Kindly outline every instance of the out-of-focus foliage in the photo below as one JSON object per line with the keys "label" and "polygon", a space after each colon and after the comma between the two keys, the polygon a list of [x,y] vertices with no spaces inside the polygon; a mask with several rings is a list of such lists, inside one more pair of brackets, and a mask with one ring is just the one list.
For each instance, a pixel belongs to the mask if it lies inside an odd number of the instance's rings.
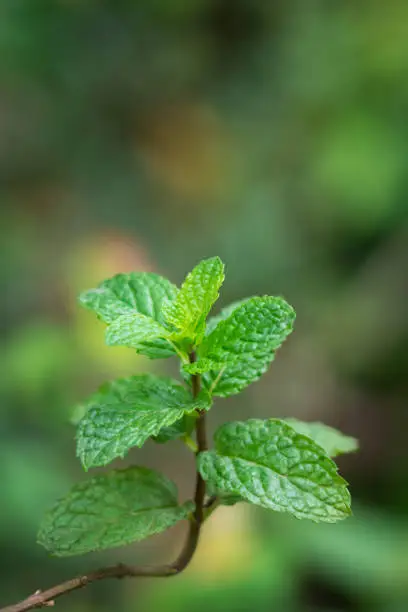
{"label": "out-of-focus foliage", "polygon": [[[210,414],[211,429],[225,421],[259,415],[325,421],[361,439],[361,453],[339,460],[356,500],[353,518],[338,526],[316,527],[244,510],[242,504],[216,512],[209,522],[194,566],[182,577],[161,584],[139,581],[100,584],[58,602],[61,611],[188,609],[252,610],[400,612],[408,609],[407,377],[408,159],[408,36],[408,3],[404,0],[337,1],[187,0],[2,0],[0,7],[0,167],[3,349],[0,415],[0,455],[4,475],[0,499],[0,599],[5,604],[81,571],[118,560],[114,554],[65,561],[50,559],[34,540],[42,512],[82,474],[74,455],[74,433],[68,408],[108,379],[163,367],[123,348],[103,346],[103,325],[74,304],[78,292],[118,272],[149,269],[181,282],[187,263],[218,252],[228,267],[223,299],[226,304],[244,295],[283,294],[298,312],[297,330],[264,379]],[[167,475],[178,483],[182,499],[190,496],[191,472],[181,445],[176,442],[157,459],[154,443],[139,452],[140,462],[155,468],[167,465]],[[174,533],[125,550],[123,561],[163,561],[176,554],[183,534],[176,527]]]}

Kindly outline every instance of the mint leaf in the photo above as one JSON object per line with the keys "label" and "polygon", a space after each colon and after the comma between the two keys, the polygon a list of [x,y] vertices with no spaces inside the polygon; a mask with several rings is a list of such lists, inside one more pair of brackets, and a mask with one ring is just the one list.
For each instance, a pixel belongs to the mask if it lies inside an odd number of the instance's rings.
{"label": "mint leaf", "polygon": [[245,298],[243,299],[237,300],[231,303],[225,307],[216,315],[208,319],[206,326],[206,330],[205,332],[208,336],[219,323],[229,317],[236,308],[247,301],[251,298]]}
{"label": "mint leaf", "polygon": [[208,372],[212,370],[219,370],[220,364],[217,363],[205,358],[204,358],[192,363],[184,364],[182,367],[185,373],[192,375],[198,374],[202,374]]}
{"label": "mint leaf", "polygon": [[69,420],[71,424],[77,426],[88,410],[90,406],[94,405],[96,403],[103,403],[105,395],[115,394],[116,397],[120,398],[120,393],[126,391],[127,382],[128,378],[122,378],[114,381],[109,381],[102,384],[96,392],[80,403],[76,404],[73,409]]}
{"label": "mint leaf", "polygon": [[345,481],[338,475],[336,465],[325,453],[323,449],[309,438],[299,434],[284,422],[276,419],[264,420],[251,419],[245,422],[233,422],[221,426],[215,434],[215,450],[202,453],[198,456],[198,468],[203,478],[223,493],[237,495],[250,502],[276,511],[287,512],[298,518],[306,518],[318,522],[335,522],[347,517],[350,513],[350,497]]}
{"label": "mint leaf", "polygon": [[163,314],[168,324],[176,328],[172,336],[176,339],[187,338],[198,343],[201,341],[205,328],[205,321],[212,306],[218,297],[218,291],[224,280],[224,265],[217,256],[200,262],[186,278],[174,301],[168,301],[163,304]]}
{"label": "mint leaf", "polygon": [[190,502],[178,505],[176,485],[163,475],[153,470],[141,467],[131,467],[124,470],[115,470],[75,485],[65,497],[59,500],[45,517],[39,531],[38,542],[56,556],[71,556],[126,545],[163,531],[179,521],[187,518],[194,508],[194,504]]}
{"label": "mint leaf", "polygon": [[204,339],[198,350],[199,361],[206,359],[219,367],[204,375],[204,381],[207,387],[211,389],[212,394],[224,397],[238,393],[247,386],[258,379],[267,369],[277,350],[292,330],[295,317],[295,311],[283,298],[277,297],[264,296],[250,298],[234,308],[229,316],[221,320],[211,332]]}
{"label": "mint leaf", "polygon": [[334,457],[339,455],[356,451],[359,446],[357,438],[344,435],[340,431],[319,422],[303,422],[293,418],[283,420],[298,433],[306,436],[310,438],[317,444],[323,448],[329,456]]}
{"label": "mint leaf", "polygon": [[217,503],[221,505],[227,506],[231,506],[236,504],[240,502],[244,502],[245,501],[240,495],[228,493],[221,491],[214,486],[211,482],[207,482],[207,495],[210,497],[217,497]]}
{"label": "mint leaf", "polygon": [[194,428],[194,425],[196,421],[196,417],[193,415],[185,414],[181,419],[177,421],[173,424],[167,427],[162,428],[158,434],[152,438],[154,442],[161,444],[184,437],[186,435],[190,435]]}
{"label": "mint leaf", "polygon": [[100,393],[91,397],[85,414],[78,426],[77,439],[77,454],[86,470],[91,467],[104,466],[117,457],[123,457],[132,446],[141,447],[149,437],[158,435],[161,429],[171,425],[183,417],[185,413],[208,408],[210,400],[208,394],[201,394],[195,401],[188,390],[173,379],[151,375],[140,375],[118,380],[106,385]]}
{"label": "mint leaf", "polygon": [[151,318],[137,313],[135,314],[123,315],[117,318],[106,330],[105,339],[107,345],[114,346],[124,346],[138,349],[141,343],[148,340],[152,341],[158,338],[165,338],[169,333],[165,328]]}
{"label": "mint leaf", "polygon": [[100,283],[98,287],[84,292],[79,297],[80,303],[87,308],[95,311],[102,320],[109,324],[122,315],[138,313],[152,318],[160,323],[164,322],[161,314],[162,300],[175,300],[178,289],[167,279],[157,274],[141,272],[134,272],[126,274],[119,274]]}
{"label": "mint leaf", "polygon": [[145,341],[136,349],[138,353],[147,357],[151,359],[159,359],[168,358],[174,356],[176,352],[173,345],[166,340],[159,338],[152,341]]}
{"label": "mint leaf", "polygon": [[[103,282],[96,288],[83,292],[79,297],[80,303],[85,307],[96,312],[99,318],[108,324],[114,323],[118,317],[125,315],[140,314],[150,318],[163,326],[164,320],[162,313],[162,307],[163,301],[171,301],[175,299],[178,291],[176,286],[162,276],[152,273],[140,273],[134,272],[127,274],[119,274]],[[135,348],[140,353],[152,358],[168,357],[174,354],[174,350],[167,340],[157,339],[152,341],[145,341]]]}

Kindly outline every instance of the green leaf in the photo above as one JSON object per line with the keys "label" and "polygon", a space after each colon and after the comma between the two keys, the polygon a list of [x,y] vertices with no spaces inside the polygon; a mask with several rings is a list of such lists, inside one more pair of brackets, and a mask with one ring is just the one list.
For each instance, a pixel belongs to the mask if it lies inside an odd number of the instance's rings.
{"label": "green leaf", "polygon": [[160,323],[164,322],[161,312],[163,300],[175,300],[178,291],[177,287],[164,277],[153,273],[134,272],[126,274],[119,274],[100,283],[98,287],[81,293],[79,300],[83,306],[96,312],[100,318],[109,324],[114,322],[119,316],[137,313],[150,317]]}
{"label": "green leaf", "polygon": [[105,396],[114,393],[119,397],[122,386],[124,392],[126,389],[126,378],[116,380],[103,383],[95,393],[73,407],[69,421],[73,425],[77,426],[88,410],[90,406],[96,403],[103,403]]}
{"label": "green leaf", "polygon": [[203,478],[223,493],[240,496],[247,501],[276,511],[287,512],[298,518],[306,518],[318,522],[334,522],[346,518],[350,513],[350,497],[345,481],[338,475],[336,465],[326,454],[322,448],[309,438],[299,434],[284,422],[276,419],[264,420],[251,419],[245,422],[234,422],[223,425],[215,434],[215,450],[202,453],[198,456],[198,468]]}
{"label": "green leaf", "polygon": [[[317,444],[322,447],[329,457],[335,457],[339,455],[356,451],[359,446],[357,438],[347,436],[335,429],[319,422],[303,422],[293,418],[288,418],[283,420],[298,433],[310,438]],[[243,500],[238,496],[222,494],[214,489],[213,493],[219,497],[220,502],[224,505],[232,505]]]}
{"label": "green leaf", "polygon": [[165,338],[169,333],[164,327],[149,317],[136,313],[137,314],[123,315],[117,318],[106,330],[105,339],[107,345],[114,346],[124,346],[138,349],[141,343],[154,340],[158,338]]}
{"label": "green leaf", "polygon": [[334,457],[339,455],[356,451],[359,446],[357,438],[344,435],[340,431],[319,422],[303,422],[293,418],[289,419],[284,419],[284,421],[298,433],[306,436],[310,438],[324,449],[329,456]]}
{"label": "green leaf", "polygon": [[77,426],[82,418],[83,418],[87,410],[87,405],[83,403],[78,403],[72,408],[71,413],[69,419],[69,423],[72,425]]}
{"label": "green leaf", "polygon": [[218,324],[219,323],[229,317],[236,308],[247,301],[251,298],[245,298],[243,299],[237,300],[231,303],[225,307],[216,315],[208,319],[206,326],[206,335],[209,335]]}
{"label": "green leaf", "polygon": [[[123,315],[139,314],[149,317],[161,325],[165,322],[162,313],[163,301],[171,301],[175,299],[178,291],[176,286],[162,276],[152,273],[134,273],[120,274],[102,282],[97,288],[83,292],[79,297],[79,301],[83,306],[96,312],[99,318],[110,325]],[[152,358],[159,358],[168,357],[174,354],[174,350],[167,340],[158,339],[151,341],[145,341],[135,348],[140,353]]]}
{"label": "green leaf", "polygon": [[221,505],[228,506],[232,506],[237,504],[238,503],[245,501],[240,495],[226,494],[219,494],[218,496],[218,500]]}
{"label": "green leaf", "polygon": [[207,495],[212,498],[213,496],[217,498],[217,503],[226,506],[231,506],[241,502],[246,501],[240,495],[228,493],[221,491],[214,486],[213,486],[211,482],[207,482]]}
{"label": "green leaf", "polygon": [[176,353],[174,346],[167,340],[159,338],[152,341],[145,341],[136,349],[138,353],[147,357],[151,359],[159,359],[168,358],[174,356]]}
{"label": "green leaf", "polygon": [[71,556],[126,545],[163,531],[179,521],[187,518],[194,508],[194,504],[190,502],[178,505],[176,485],[163,475],[155,471],[141,467],[131,467],[124,470],[115,470],[98,476],[74,486],[64,498],[60,499],[44,518],[38,536],[38,542],[56,556]]}
{"label": "green leaf", "polygon": [[174,301],[168,301],[163,304],[163,314],[168,324],[175,328],[173,335],[174,339],[188,338],[197,343],[201,341],[205,328],[205,320],[219,294],[218,291],[224,280],[224,265],[217,256],[200,262],[186,278]]}
{"label": "green leaf", "polygon": [[178,439],[187,435],[190,435],[194,428],[194,425],[196,421],[196,417],[193,415],[189,415],[185,414],[180,420],[169,426],[161,429],[158,435],[152,438],[154,442],[161,444],[174,440]]}
{"label": "green leaf", "polygon": [[220,364],[217,363],[205,358],[204,358],[192,363],[184,364],[182,367],[185,373],[192,375],[201,374],[208,372],[212,370],[219,370]]}
{"label": "green leaf", "polygon": [[173,379],[151,375],[140,375],[118,380],[108,384],[96,395],[91,396],[85,415],[78,425],[77,440],[77,453],[85,469],[106,465],[117,457],[123,457],[132,446],[141,447],[149,437],[158,435],[162,428],[170,426],[188,413],[198,409],[208,409],[210,400],[208,394],[202,394],[194,400],[188,390]]}
{"label": "green leaf", "polygon": [[202,388],[199,393],[195,401],[197,404],[197,410],[202,411],[209,411],[211,408],[213,403],[212,398],[207,389],[203,388]]}
{"label": "green leaf", "polygon": [[204,339],[198,350],[199,361],[205,359],[218,364],[218,368],[204,375],[203,379],[212,394],[224,397],[238,393],[251,383],[259,379],[266,370],[273,359],[276,351],[292,331],[295,318],[295,311],[283,298],[277,297],[264,296],[250,298],[234,308],[227,318],[221,320],[211,332]]}

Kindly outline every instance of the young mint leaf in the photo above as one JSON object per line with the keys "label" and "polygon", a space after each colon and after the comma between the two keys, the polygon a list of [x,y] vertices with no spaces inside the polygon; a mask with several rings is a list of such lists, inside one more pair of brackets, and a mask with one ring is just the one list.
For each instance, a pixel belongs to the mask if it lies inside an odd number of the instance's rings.
{"label": "young mint leaf", "polygon": [[168,324],[176,328],[172,336],[176,339],[188,338],[197,343],[201,341],[205,328],[205,321],[212,306],[219,296],[218,291],[224,280],[224,265],[217,256],[200,262],[186,278],[174,301],[168,301],[163,304],[163,314]]}
{"label": "young mint leaf", "polygon": [[206,326],[205,334],[209,335],[218,324],[219,323],[229,317],[236,308],[247,301],[251,298],[245,298],[243,299],[237,300],[231,303],[225,307],[216,315],[208,319]]}
{"label": "young mint leaf", "polygon": [[[83,292],[79,297],[80,303],[85,307],[96,312],[99,318],[108,324],[114,323],[118,317],[125,315],[139,314],[149,317],[161,325],[163,325],[162,305],[164,300],[171,301],[175,299],[178,291],[177,287],[164,277],[153,273],[135,273],[119,274],[103,282],[96,288]],[[157,339],[141,342],[136,348],[138,352],[152,358],[163,358],[174,355],[174,348],[167,340]]]}
{"label": "young mint leaf", "polygon": [[198,411],[208,411],[211,409],[212,405],[212,397],[209,393],[207,389],[203,388],[201,390],[194,401],[196,402]]}
{"label": "young mint leaf", "polygon": [[219,493],[217,497],[217,499],[221,505],[226,506],[232,506],[237,504],[238,503],[245,501],[240,495],[226,494]]}
{"label": "young mint leaf", "polygon": [[117,318],[107,329],[105,335],[106,344],[110,346],[124,346],[138,349],[141,343],[154,340],[158,338],[165,338],[169,333],[165,328],[151,318],[137,313],[135,314],[123,315]]}
{"label": "young mint leaf", "polygon": [[182,367],[185,373],[192,375],[203,374],[212,370],[219,370],[220,364],[204,358],[194,362],[182,365]]}
{"label": "young mint leaf", "polygon": [[292,330],[295,317],[295,311],[286,301],[279,297],[264,296],[250,298],[234,308],[229,316],[221,320],[211,332],[204,339],[198,350],[199,361],[206,359],[219,367],[204,375],[204,381],[212,394],[224,397],[238,393],[247,386],[258,379],[267,369],[277,350]]}
{"label": "young mint leaf", "polygon": [[152,437],[153,441],[160,444],[166,443],[166,442],[178,439],[187,435],[190,435],[194,428],[194,425],[196,421],[196,417],[193,415],[185,414],[180,420],[169,426],[161,429],[157,436]]}
{"label": "young mint leaf", "polygon": [[157,274],[141,272],[135,272],[126,274],[119,274],[100,283],[98,287],[84,292],[79,297],[80,303],[87,308],[95,311],[102,320],[109,324],[121,315],[138,313],[152,318],[160,323],[164,322],[161,314],[162,300],[175,300],[178,291],[176,286],[167,279]]}
{"label": "young mint leaf", "polygon": [[116,470],[100,475],[74,486],[64,498],[60,499],[44,518],[38,536],[38,542],[56,556],[71,556],[125,545],[163,531],[179,521],[187,518],[194,508],[194,504],[190,501],[179,506],[176,486],[162,474],[150,469],[139,467],[131,467],[124,470]]}
{"label": "young mint leaf", "polygon": [[124,456],[132,446],[141,447],[149,437],[158,435],[163,427],[168,427],[183,417],[185,413],[192,412],[196,409],[208,409],[210,405],[209,395],[204,392],[194,400],[188,390],[177,382],[169,378],[150,375],[134,376],[109,383],[96,395],[91,396],[85,415],[79,423],[77,434],[77,454],[85,469],[106,465],[116,458]]}
{"label": "young mint leaf", "polygon": [[283,420],[298,433],[310,438],[324,449],[330,457],[335,457],[339,455],[356,451],[359,447],[357,438],[344,435],[340,431],[319,422],[303,422],[293,418],[289,418]]}
{"label": "young mint leaf", "polygon": [[146,341],[141,344],[137,349],[138,353],[147,357],[151,359],[162,359],[174,356],[175,354],[174,346],[166,340],[158,338],[152,341]]}
{"label": "young mint leaf", "polygon": [[215,435],[215,450],[201,453],[198,457],[198,468],[203,478],[223,493],[240,496],[247,501],[276,511],[287,512],[298,518],[304,518],[319,522],[334,522],[346,518],[350,513],[350,497],[345,481],[338,475],[336,465],[326,454],[323,449],[309,438],[299,434],[284,422],[276,419],[264,420],[251,419],[245,422],[228,423],[220,427]]}

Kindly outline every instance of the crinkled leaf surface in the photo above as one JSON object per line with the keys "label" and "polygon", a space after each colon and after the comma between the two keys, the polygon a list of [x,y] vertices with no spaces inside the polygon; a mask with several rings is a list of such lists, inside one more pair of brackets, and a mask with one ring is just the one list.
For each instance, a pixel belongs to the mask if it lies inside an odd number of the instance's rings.
{"label": "crinkled leaf surface", "polygon": [[168,427],[196,408],[207,409],[210,400],[208,394],[202,394],[194,400],[188,390],[173,379],[151,375],[140,375],[118,380],[108,384],[98,394],[91,397],[85,415],[78,425],[77,440],[77,453],[85,469],[106,465],[117,457],[123,457],[132,446],[141,447],[149,437],[158,435],[163,427]]}
{"label": "crinkled leaf surface", "polygon": [[251,298],[245,298],[233,302],[229,304],[225,307],[217,314],[209,318],[206,325],[206,330],[205,332],[208,336],[219,323],[229,317],[236,308],[247,301]]}
{"label": "crinkled leaf surface", "polygon": [[138,313],[152,318],[160,323],[164,323],[161,312],[163,300],[175,300],[178,289],[167,279],[157,274],[141,272],[134,272],[126,274],[118,274],[111,278],[104,281],[96,288],[84,292],[79,296],[80,303],[87,308],[95,311],[108,325],[121,315]]}
{"label": "crinkled leaf surface", "polygon": [[356,451],[358,448],[358,439],[345,435],[336,429],[319,422],[304,422],[290,417],[290,419],[284,419],[287,424],[300,434],[307,436],[313,440],[324,449],[329,456],[334,457],[339,455]]}
{"label": "crinkled leaf surface", "polygon": [[167,322],[175,328],[174,338],[188,338],[199,342],[204,334],[206,317],[219,294],[219,289],[224,279],[224,265],[217,256],[200,262],[186,278],[175,300],[165,302],[163,306],[163,314]]}
{"label": "crinkled leaf surface", "polygon": [[215,436],[215,450],[203,452],[198,457],[198,467],[203,478],[223,493],[240,496],[247,501],[276,511],[287,512],[298,518],[305,518],[320,522],[334,522],[346,518],[350,513],[350,497],[345,481],[338,475],[336,465],[326,454],[322,448],[309,438],[299,434],[284,422],[276,419],[264,420],[251,419],[245,422],[228,423],[219,428]]}
{"label": "crinkled leaf surface", "polygon": [[114,346],[124,346],[138,349],[141,343],[154,340],[158,338],[165,338],[169,333],[165,328],[151,318],[137,313],[135,314],[123,315],[117,318],[106,330],[105,339],[107,345]]}
{"label": "crinkled leaf surface", "polygon": [[204,358],[194,362],[182,365],[184,372],[191,375],[202,374],[208,372],[212,370],[219,370],[220,364]]}
{"label": "crinkled leaf surface", "polygon": [[[139,314],[149,317],[163,326],[162,304],[164,300],[171,302],[175,299],[178,291],[176,286],[167,279],[154,273],[140,273],[134,272],[127,274],[119,274],[103,282],[96,288],[83,292],[79,298],[81,304],[87,308],[95,311],[100,318],[110,325],[119,317],[126,315]],[[174,350],[167,340],[157,339],[152,341],[145,341],[136,347],[138,352],[152,358],[168,357],[174,354]]]}
{"label": "crinkled leaf surface", "polygon": [[138,541],[165,530],[180,520],[187,518],[194,508],[194,504],[190,502],[178,505],[176,486],[165,476],[153,470],[140,467],[132,467],[124,470],[115,470],[75,485],[65,497],[59,500],[43,520],[38,536],[38,542],[55,555],[60,556],[80,555],[88,552],[121,546]]}
{"label": "crinkled leaf surface", "polygon": [[213,363],[218,363],[218,370],[213,369],[203,376],[207,387],[212,389],[212,394],[225,397],[239,392],[251,383],[257,380],[267,369],[274,356],[276,351],[291,332],[295,318],[295,311],[283,298],[277,297],[264,296],[250,298],[234,308],[229,316],[219,322],[210,334],[206,336],[198,350],[199,361],[206,359]]}

